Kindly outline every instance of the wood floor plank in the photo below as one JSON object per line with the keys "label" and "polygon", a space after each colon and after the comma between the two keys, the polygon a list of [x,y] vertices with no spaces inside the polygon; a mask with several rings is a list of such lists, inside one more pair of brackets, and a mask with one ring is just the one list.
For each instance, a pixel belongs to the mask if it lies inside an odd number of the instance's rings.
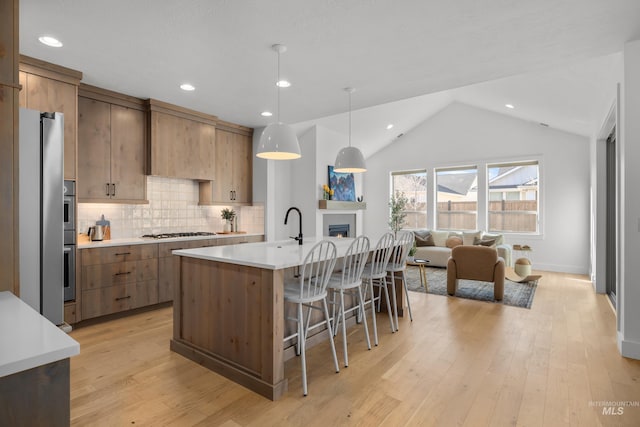
{"label": "wood floor plank", "polygon": [[[434,425],[495,426],[510,425],[533,426],[559,425],[588,426],[640,426],[640,407],[625,407],[621,415],[604,412],[600,402],[640,400],[640,361],[620,357],[616,345],[615,316],[605,296],[596,294],[585,276],[543,272],[531,310],[497,304],[422,293],[410,293],[414,319],[400,318],[400,331],[391,333],[386,312],[378,315],[379,346],[367,351],[361,324],[348,330],[349,367],[335,374],[328,342],[323,342],[307,351],[309,395],[302,397],[299,358],[295,357],[284,363],[290,389],[280,401],[272,402],[169,350],[173,318],[171,306],[76,328],[71,334],[81,345],[81,354],[71,359],[71,420],[73,426],[97,425],[176,426],[311,426],[342,425],[371,426]],[[338,357],[342,360],[341,335],[336,338]]]}

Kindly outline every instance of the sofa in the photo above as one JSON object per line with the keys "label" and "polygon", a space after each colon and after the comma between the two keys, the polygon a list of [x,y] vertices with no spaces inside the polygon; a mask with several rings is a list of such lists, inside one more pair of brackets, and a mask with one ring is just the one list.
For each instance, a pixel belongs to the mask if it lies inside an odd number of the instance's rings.
{"label": "sofa", "polygon": [[505,264],[501,257],[498,256],[497,251],[489,247],[477,245],[476,246],[460,245],[452,249],[452,254],[448,261],[447,272],[447,291],[449,295],[455,295],[458,285],[458,280],[463,279],[490,282],[494,282],[494,300],[502,301],[504,293],[505,271]]}
{"label": "sofa", "polygon": [[496,249],[498,256],[504,260],[506,266],[512,266],[512,249],[510,245],[504,243],[504,238],[502,234],[487,233],[482,231],[460,231],[437,230],[418,229],[413,231],[414,235],[416,249],[413,257],[419,259],[425,259],[429,261],[429,266],[441,267],[446,268],[453,247],[460,245],[472,246],[471,245],[491,247]]}

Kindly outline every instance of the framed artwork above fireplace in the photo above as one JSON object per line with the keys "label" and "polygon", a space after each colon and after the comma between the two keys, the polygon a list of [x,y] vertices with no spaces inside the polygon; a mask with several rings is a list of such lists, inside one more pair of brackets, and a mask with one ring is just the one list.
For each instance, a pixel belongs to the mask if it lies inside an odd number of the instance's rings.
{"label": "framed artwork above fireplace", "polygon": [[342,201],[356,201],[355,190],[355,182],[353,173],[340,173],[334,171],[334,166],[329,165],[328,168],[328,176],[329,188],[333,190],[334,194],[331,200]]}

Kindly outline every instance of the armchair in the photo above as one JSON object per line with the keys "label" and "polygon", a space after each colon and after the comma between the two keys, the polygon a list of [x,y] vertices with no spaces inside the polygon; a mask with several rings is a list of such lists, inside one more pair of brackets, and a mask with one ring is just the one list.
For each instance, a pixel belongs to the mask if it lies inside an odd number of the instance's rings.
{"label": "armchair", "polygon": [[505,265],[504,260],[498,256],[496,249],[482,246],[466,246],[463,245],[453,248],[447,264],[447,291],[449,295],[455,295],[458,284],[458,279],[476,280],[490,282],[494,282],[494,296],[495,300],[502,300],[504,295]]}

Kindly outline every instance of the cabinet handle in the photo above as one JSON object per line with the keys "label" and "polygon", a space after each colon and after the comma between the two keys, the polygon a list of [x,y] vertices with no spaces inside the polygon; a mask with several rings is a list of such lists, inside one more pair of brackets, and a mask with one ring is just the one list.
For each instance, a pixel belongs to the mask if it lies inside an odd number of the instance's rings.
{"label": "cabinet handle", "polygon": [[132,297],[130,296],[126,296],[124,297],[119,297],[115,298],[116,301],[125,300],[125,299],[129,299]]}
{"label": "cabinet handle", "polygon": [[233,200],[233,194],[232,190],[229,191],[230,199],[231,200]]}
{"label": "cabinet handle", "polygon": [[234,189],[233,192],[233,200],[235,201],[237,197],[236,195],[236,191]]}
{"label": "cabinet handle", "polygon": [[115,273],[116,276],[125,275],[131,274],[131,272],[129,271],[127,272],[121,272]]}
{"label": "cabinet handle", "polygon": [[109,196],[110,194],[109,183],[106,183],[106,196]]}
{"label": "cabinet handle", "polygon": [[129,255],[132,253],[130,252],[126,252],[124,253],[116,253],[115,256],[124,256]]}
{"label": "cabinet handle", "polygon": [[116,184],[114,183],[110,184],[112,185],[112,194],[111,194],[114,198],[116,195]]}

